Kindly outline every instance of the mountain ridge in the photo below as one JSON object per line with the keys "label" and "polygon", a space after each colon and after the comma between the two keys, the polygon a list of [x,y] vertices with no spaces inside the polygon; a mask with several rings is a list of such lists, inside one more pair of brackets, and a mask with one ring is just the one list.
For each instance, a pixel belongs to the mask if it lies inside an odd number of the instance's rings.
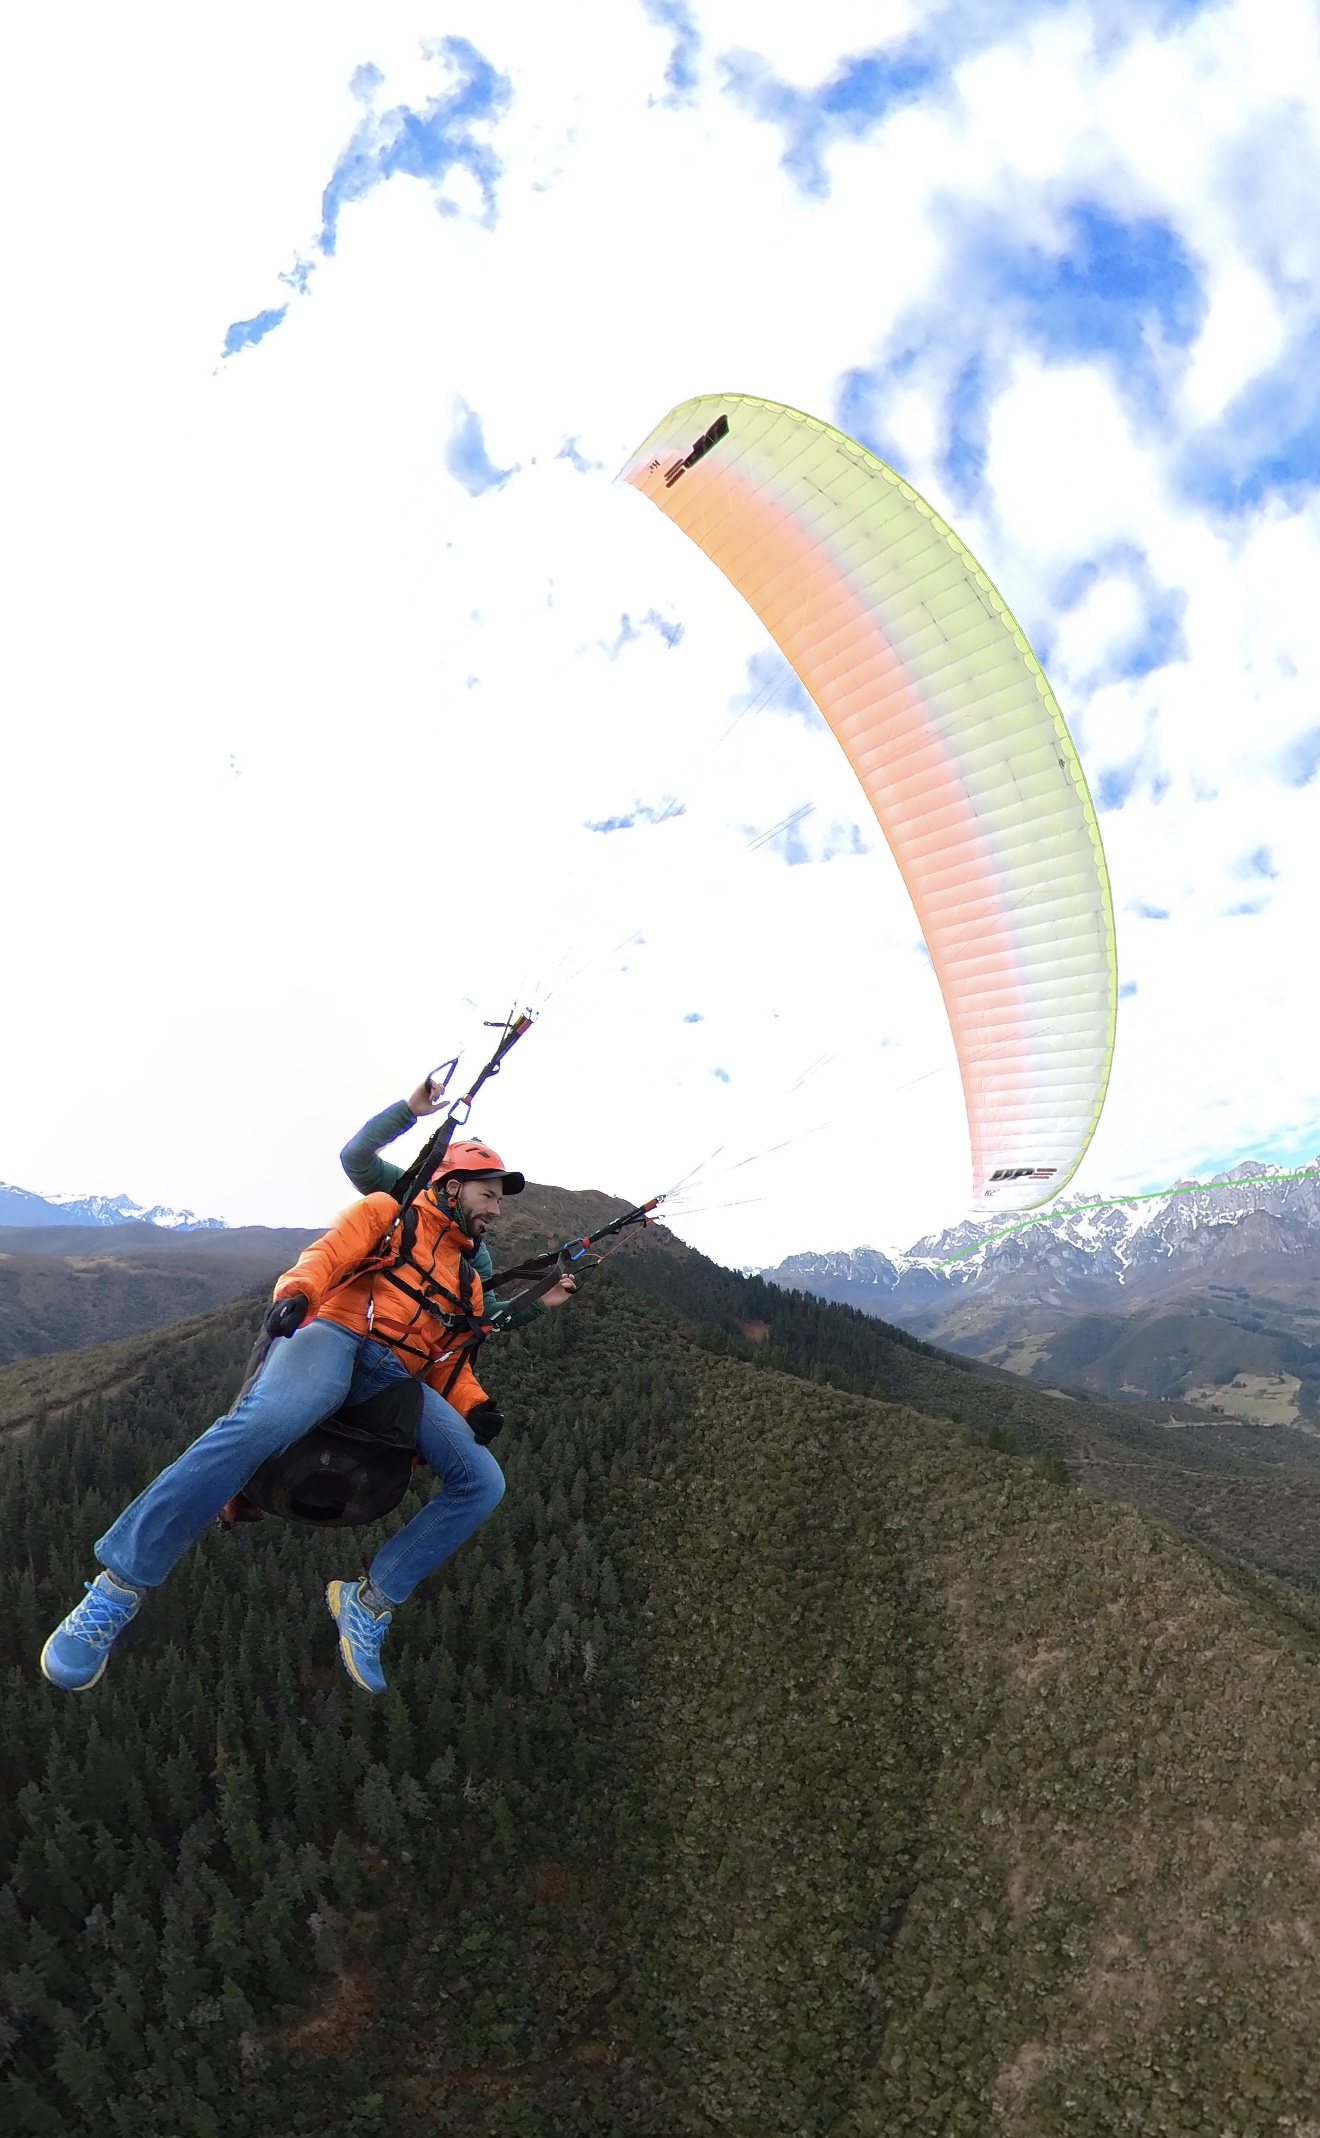
{"label": "mountain ridge", "polygon": [[1210,1247],[1227,1260],[1262,1251],[1284,1257],[1320,1254],[1320,1162],[1294,1173],[1249,1161],[1206,1182],[1181,1181],[1156,1196],[1099,1198],[996,1231],[988,1219],[968,1219],[939,1233],[923,1236],[899,1255],[862,1245],[850,1251],[801,1251],[760,1272],[774,1282],[855,1265],[848,1275],[876,1290],[891,1290],[927,1301],[941,1291],[980,1284],[983,1279],[1046,1283],[1070,1274],[1120,1286],[1155,1280],[1181,1257],[1183,1270],[1195,1256],[1203,1267]]}
{"label": "mountain ridge", "polygon": [[169,1230],[200,1231],[229,1229],[226,1221],[159,1204],[145,1207],[127,1195],[60,1195],[49,1197],[0,1181],[0,1228],[54,1225],[89,1227],[110,1227],[134,1222],[147,1223]]}
{"label": "mountain ridge", "polygon": [[856,1306],[957,1352],[1057,1385],[1113,1397],[1180,1398],[1250,1417],[1320,1423],[1320,1318],[1313,1303],[1320,1292],[1320,1173],[1310,1166],[1296,1175],[1249,1162],[1209,1182],[1123,1205],[1098,1200],[989,1237],[972,1221],[920,1240],[897,1257],[872,1248],[792,1255],[764,1274],[767,1281]]}

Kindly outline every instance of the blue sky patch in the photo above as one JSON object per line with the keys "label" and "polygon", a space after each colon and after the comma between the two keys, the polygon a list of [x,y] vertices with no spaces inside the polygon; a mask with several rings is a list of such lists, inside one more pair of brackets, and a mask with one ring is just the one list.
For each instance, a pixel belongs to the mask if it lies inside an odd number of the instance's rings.
{"label": "blue sky patch", "polygon": [[403,103],[379,113],[373,107],[384,78],[375,67],[360,68],[352,90],[365,108],[360,124],[338,160],[322,199],[322,226],[315,243],[324,256],[334,255],[341,211],[396,175],[420,178],[432,188],[440,212],[453,215],[458,211],[438,190],[452,171],[463,170],[474,180],[482,196],[485,221],[495,222],[496,183],[504,168],[492,149],[473,129],[492,122],[506,112],[512,95],[510,83],[463,37],[446,37],[428,42],[425,55],[448,65],[452,84],[417,110]]}
{"label": "blue sky patch", "polygon": [[837,822],[832,824],[819,857],[823,863],[844,856],[862,856],[871,850],[870,844],[863,834],[860,826],[854,822],[841,823]]}
{"label": "blue sky patch", "polygon": [[[306,294],[318,261],[335,255],[341,212],[395,176],[411,176],[430,186],[439,213],[455,216],[460,210],[441,190],[452,172],[463,171],[474,183],[483,201],[481,219],[489,228],[496,219],[496,188],[504,166],[482,132],[504,114],[511,102],[511,85],[469,41],[460,37],[446,37],[425,42],[424,56],[448,67],[449,85],[419,108],[400,103],[381,112],[375,105],[385,77],[372,63],[359,67],[351,82],[352,93],[362,107],[360,122],[338,159],[322,197],[322,219],[311,256],[301,256],[279,277],[299,295]],[[231,325],[224,338],[223,358],[255,345],[283,321],[287,305]]]}
{"label": "blue sky patch", "polygon": [[810,862],[813,857],[802,837],[801,826],[814,811],[815,803],[807,802],[767,829],[760,832],[753,827],[744,827],[747,836],[747,851],[754,852],[767,849],[778,854],[790,868]]}
{"label": "blue sky patch", "polygon": [[1080,200],[1066,211],[1060,229],[1062,244],[1057,252],[1033,246],[1004,247],[989,265],[994,286],[1016,303],[1033,339],[1046,354],[1065,357],[1114,355],[1124,367],[1149,368],[1152,338],[1185,349],[1198,337],[1207,302],[1196,269],[1175,228],[1158,216],[1124,221],[1099,202]]}
{"label": "blue sky patch", "polygon": [[590,459],[583,455],[579,448],[577,437],[566,439],[555,457],[566,461],[581,475],[601,470],[604,466],[603,462]]}
{"label": "blue sky patch", "polygon": [[633,623],[630,615],[625,613],[620,616],[620,627],[614,641],[598,641],[597,643],[611,661],[616,660],[624,647],[640,638],[640,628]]}
{"label": "blue sky patch", "polygon": [[518,464],[501,469],[492,462],[486,448],[481,417],[465,403],[459,402],[456,407],[454,423],[445,449],[445,463],[449,473],[473,498],[501,488],[520,470]]}
{"label": "blue sky patch", "polygon": [[1136,901],[1131,908],[1138,916],[1150,920],[1157,920],[1164,921],[1171,917],[1169,909],[1147,901]]}
{"label": "blue sky patch", "polygon": [[1107,365],[1120,393],[1149,418],[1164,414],[1167,376],[1198,337],[1207,305],[1197,268],[1173,225],[1160,217],[1124,219],[1096,199],[1079,199],[1061,206],[1052,245],[1016,238],[979,206],[969,215],[945,208],[946,256],[936,298],[924,300],[897,322],[876,363],[845,372],[837,391],[838,422],[892,465],[902,465],[885,425],[885,409],[895,389],[917,380],[942,403],[941,475],[961,504],[974,502],[983,485],[989,408],[1024,343],[1051,362],[1096,361]]}
{"label": "blue sky patch", "polygon": [[1118,991],[1121,1000],[1135,996],[1139,990],[1136,981],[1125,981],[1120,984]]}
{"label": "blue sky patch", "polygon": [[1113,648],[1092,681],[1096,683],[1140,679],[1174,662],[1186,659],[1188,651],[1183,627],[1186,597],[1181,590],[1159,590],[1148,608],[1140,628]]}
{"label": "blue sky patch", "polygon": [[671,797],[663,805],[650,805],[635,803],[631,811],[601,820],[588,820],[583,827],[593,832],[606,834],[633,828],[640,823],[657,825],[686,814],[686,805]]}
{"label": "blue sky patch", "polygon": [[1137,757],[1124,764],[1105,768],[1101,771],[1096,786],[1096,807],[1103,813],[1122,809],[1132,794],[1141,766],[1141,758]]}
{"label": "blue sky patch", "polygon": [[972,497],[979,490],[984,476],[987,448],[987,400],[985,367],[980,355],[976,354],[960,366],[954,376],[946,401],[948,442],[943,464],[946,475],[959,496]]}
{"label": "blue sky patch", "polygon": [[1320,484],[1320,323],[1291,338],[1279,360],[1238,395],[1215,424],[1191,437],[1183,453],[1181,470],[1183,486],[1194,499],[1234,515],[1255,508],[1265,496],[1276,493],[1295,503]]}
{"label": "blue sky patch", "polygon": [[718,1080],[727,1085],[731,1082],[730,1074],[722,1067],[712,1067],[710,1073],[713,1078]]}
{"label": "blue sky patch", "polygon": [[870,847],[859,826],[852,822],[833,822],[823,839],[809,846],[802,829],[815,810],[815,804],[808,801],[777,823],[762,832],[750,826],[743,826],[748,852],[771,851],[790,867],[827,863],[842,856],[859,856],[870,852]]}
{"label": "blue sky patch", "polygon": [[[1136,680],[1174,662],[1186,660],[1188,651],[1183,627],[1187,596],[1182,589],[1163,586],[1155,577],[1144,552],[1131,544],[1119,544],[1098,556],[1073,565],[1056,580],[1051,590],[1054,609],[1063,616],[1080,607],[1097,585],[1106,580],[1125,580],[1136,597],[1137,619],[1128,629],[1116,631],[1089,673],[1079,681],[1089,691],[1114,682]],[[1050,632],[1036,633],[1039,656],[1047,666],[1056,650]]]}
{"label": "blue sky patch", "polygon": [[729,701],[730,709],[740,713],[763,710],[785,712],[812,726],[825,726],[825,722],[791,665],[775,647],[767,647],[747,658],[746,667],[746,688]]}
{"label": "blue sky patch", "polygon": [[671,650],[679,644],[684,634],[684,625],[665,619],[656,609],[650,609],[644,616],[642,620],[643,627],[652,629]]}
{"label": "blue sky patch", "polygon": [[685,1014],[683,1021],[687,1024],[695,1024],[704,1021],[703,1014],[695,1011]]}
{"label": "blue sky patch", "polygon": [[834,420],[840,430],[862,443],[883,462],[904,474],[909,473],[901,447],[885,428],[884,411],[890,388],[900,374],[895,366],[883,360],[872,367],[853,366],[842,374],[836,391]]}
{"label": "blue sky patch", "polygon": [[724,58],[727,92],[757,119],[779,127],[784,137],[782,164],[804,192],[824,199],[830,190],[824,154],[836,139],[861,139],[878,127],[894,110],[917,99],[945,73],[945,63],[929,50],[925,39],[915,39],[888,50],[874,50],[844,59],[830,78],[807,92],[777,76],[765,59],[751,52],[732,52]]}
{"label": "blue sky patch", "polygon": [[232,323],[227,331],[221,355],[228,357],[245,348],[255,346],[286,318],[287,304],[262,311],[249,320]]}
{"label": "blue sky patch", "polygon": [[[1069,0],[1001,0],[993,8],[981,0],[950,0],[926,8],[920,29],[907,38],[842,58],[829,78],[806,91],[778,76],[764,57],[745,50],[723,55],[727,92],[757,119],[778,127],[784,136],[783,165],[804,192],[823,199],[829,193],[826,154],[835,141],[864,139],[897,111],[946,84],[962,61],[1031,21],[1068,10]],[[1106,8],[1093,10],[1091,27],[1098,55],[1110,60],[1134,37],[1151,35],[1199,13],[1210,0],[1106,0]],[[642,0],[652,14],[651,0]]]}
{"label": "blue sky patch", "polygon": [[702,40],[691,11],[682,0],[640,0],[643,13],[653,25],[670,33],[673,41],[664,79],[670,94],[665,101],[675,103],[689,100],[696,90],[698,82],[697,60]]}
{"label": "blue sky patch", "polygon": [[645,613],[637,624],[627,612],[621,615],[619,631],[613,641],[597,641],[600,647],[611,661],[617,660],[624,647],[639,640],[645,630],[652,630],[670,651],[682,641],[685,627],[679,622],[669,621],[653,608]]}
{"label": "blue sky patch", "polygon": [[1231,863],[1230,873],[1239,879],[1250,879],[1276,880],[1278,873],[1270,847],[1262,844],[1248,854]]}
{"label": "blue sky patch", "polygon": [[1277,760],[1279,775],[1285,784],[1300,788],[1309,785],[1320,771],[1320,725],[1304,731],[1291,739],[1280,752]]}

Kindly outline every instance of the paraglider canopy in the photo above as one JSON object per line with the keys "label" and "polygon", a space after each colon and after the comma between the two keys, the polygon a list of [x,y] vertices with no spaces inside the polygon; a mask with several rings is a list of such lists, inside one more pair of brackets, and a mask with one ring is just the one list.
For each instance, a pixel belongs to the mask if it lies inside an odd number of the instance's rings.
{"label": "paraglider canopy", "polygon": [[1064,718],[1028,642],[997,590],[955,533],[897,472],[828,424],[775,403],[735,394],[697,397],[673,410],[639,447],[620,475],[691,536],[752,606],[834,731],[861,782],[910,892],[941,989],[959,1059],[971,1139],[974,1199],[983,1206],[1009,1211],[1048,1202],[1076,1171],[1100,1117],[1112,1061],[1117,991],[1112,903],[1096,814]]}

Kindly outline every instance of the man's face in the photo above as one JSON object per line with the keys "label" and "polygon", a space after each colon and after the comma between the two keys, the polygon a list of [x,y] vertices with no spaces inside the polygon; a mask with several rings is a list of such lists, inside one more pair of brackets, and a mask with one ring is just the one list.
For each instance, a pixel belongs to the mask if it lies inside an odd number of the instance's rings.
{"label": "man's face", "polygon": [[481,1240],[489,1225],[498,1219],[502,1206],[502,1175],[487,1179],[468,1180],[461,1184],[458,1197],[458,1209],[466,1232],[475,1240]]}

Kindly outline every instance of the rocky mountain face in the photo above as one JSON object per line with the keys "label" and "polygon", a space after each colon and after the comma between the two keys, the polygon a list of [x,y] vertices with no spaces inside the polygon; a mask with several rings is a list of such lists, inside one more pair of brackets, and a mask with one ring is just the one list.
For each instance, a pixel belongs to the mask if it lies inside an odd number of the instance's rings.
{"label": "rocky mountain face", "polygon": [[1181,1182],[1165,1195],[1128,1203],[1078,1205],[1018,1229],[972,1221],[920,1240],[897,1258],[871,1248],[795,1255],[764,1275],[772,1282],[856,1306],[960,1352],[1045,1380],[1116,1396],[1186,1397],[1250,1417],[1282,1406],[1288,1419],[1320,1413],[1320,1167],[1294,1178],[1249,1162],[1204,1184]]}

